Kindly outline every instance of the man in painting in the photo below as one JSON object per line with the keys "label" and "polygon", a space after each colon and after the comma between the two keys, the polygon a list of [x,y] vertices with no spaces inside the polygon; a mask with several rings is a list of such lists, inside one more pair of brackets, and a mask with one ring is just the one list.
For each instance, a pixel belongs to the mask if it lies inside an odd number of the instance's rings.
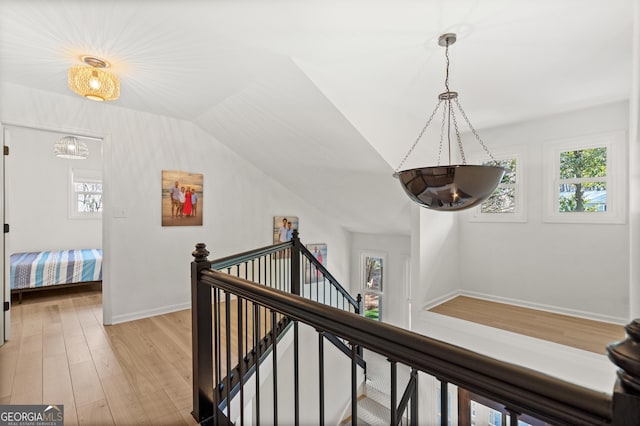
{"label": "man in painting", "polygon": [[192,204],[192,216],[194,216],[194,218],[197,214],[197,202],[198,198],[196,193],[195,188],[194,188],[191,194]]}
{"label": "man in painting", "polygon": [[171,188],[170,192],[171,200],[171,206],[172,217],[177,217],[180,213],[180,193],[179,182],[175,180],[175,186]]}
{"label": "man in painting", "polygon": [[287,239],[288,227],[287,229],[288,221],[286,218],[283,218],[282,225],[279,229],[279,242],[284,242],[288,241]]}
{"label": "man in painting", "polygon": [[291,224],[290,220],[287,224],[287,228],[286,241],[291,241],[293,236],[292,222]]}

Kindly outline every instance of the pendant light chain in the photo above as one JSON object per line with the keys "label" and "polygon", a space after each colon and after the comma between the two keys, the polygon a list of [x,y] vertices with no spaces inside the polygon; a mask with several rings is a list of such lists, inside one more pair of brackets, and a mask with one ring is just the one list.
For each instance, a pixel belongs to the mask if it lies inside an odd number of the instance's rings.
{"label": "pendant light chain", "polygon": [[447,113],[447,107],[448,103],[445,103],[443,108],[442,125],[441,123],[440,135],[439,148],[437,161],[437,165],[440,167],[442,150],[444,138],[444,133],[446,121]]}
{"label": "pendant light chain", "polygon": [[495,160],[494,156],[493,155],[489,150],[481,138],[476,130],[472,125],[470,121],[466,115],[464,111],[460,105],[457,99],[454,100],[464,119],[467,124],[471,130],[473,134],[480,144],[491,160]]}
{"label": "pendant light chain", "polygon": [[449,56],[449,42],[447,42],[446,45],[445,49],[446,67],[445,80],[445,84],[446,92],[448,93],[450,92],[449,85],[449,67],[450,63]]}
{"label": "pendant light chain", "polygon": [[415,141],[396,169],[394,170],[396,174],[404,164],[413,151],[420,140],[433,119],[433,118],[441,104],[443,100],[440,100],[431,114],[424,127],[423,127]]}
{"label": "pendant light chain", "polygon": [[[456,117],[453,108],[451,111],[451,115],[454,125],[454,127],[458,144],[460,155],[462,162],[463,165],[466,165],[466,160],[464,152],[459,129]],[[456,103],[459,108],[459,105],[456,101]]]}

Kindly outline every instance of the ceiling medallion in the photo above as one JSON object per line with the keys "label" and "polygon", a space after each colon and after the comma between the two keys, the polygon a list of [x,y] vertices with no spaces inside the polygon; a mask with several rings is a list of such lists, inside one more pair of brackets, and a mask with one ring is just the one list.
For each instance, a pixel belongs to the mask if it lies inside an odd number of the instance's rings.
{"label": "ceiling medallion", "polygon": [[120,93],[120,83],[118,77],[104,70],[111,65],[106,61],[97,57],[87,56],[82,56],[81,59],[88,66],[79,65],[73,66],[69,69],[68,76],[68,84],[70,89],[76,93],[89,99],[96,101],[107,101],[119,99]]}
{"label": "ceiling medallion", "polygon": [[[467,165],[454,107],[458,109],[460,114],[483,149],[493,161],[494,158],[467,117],[458,100],[458,93],[449,89],[449,46],[455,43],[457,34],[447,33],[439,37],[438,44],[445,48],[446,65],[445,92],[439,94],[437,104],[415,141],[395,171],[394,176],[398,178],[407,195],[415,202],[428,209],[442,211],[455,211],[467,209],[478,205],[490,196],[500,182],[505,172],[501,167],[486,165]],[[442,104],[443,108],[439,150],[437,166],[423,167],[400,171],[405,162],[421,139]],[[462,164],[451,164],[451,137],[452,123]],[[449,165],[440,166],[440,158],[444,142],[445,130],[448,147],[448,159]]]}

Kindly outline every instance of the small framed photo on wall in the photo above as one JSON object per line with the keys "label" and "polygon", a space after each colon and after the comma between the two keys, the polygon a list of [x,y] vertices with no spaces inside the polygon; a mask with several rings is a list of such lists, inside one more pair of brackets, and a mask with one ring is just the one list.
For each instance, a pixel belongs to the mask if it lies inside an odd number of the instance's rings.
{"label": "small framed photo on wall", "polygon": [[[326,267],[327,255],[327,244],[322,243],[320,244],[307,244],[306,247],[312,254],[313,256],[321,265]],[[309,283],[317,281],[322,279],[322,273],[318,271],[315,265],[314,266],[311,262],[304,260],[304,284]]]}
{"label": "small framed photo on wall", "polygon": [[166,171],[162,170],[162,194],[161,198],[162,212],[162,226],[202,226],[203,222],[203,174],[180,171]]}
{"label": "small framed photo on wall", "polygon": [[297,216],[292,216],[274,216],[273,235],[273,243],[276,244],[289,241],[292,239],[294,229],[295,230],[299,230],[299,220]]}

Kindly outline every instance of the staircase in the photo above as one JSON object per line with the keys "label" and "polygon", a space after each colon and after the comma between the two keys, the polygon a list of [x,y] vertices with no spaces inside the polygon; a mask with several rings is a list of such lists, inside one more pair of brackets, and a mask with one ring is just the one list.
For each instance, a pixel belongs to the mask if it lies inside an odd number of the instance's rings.
{"label": "staircase", "polygon": [[[378,355],[370,351],[366,351],[365,359],[367,363],[367,375],[366,380],[361,387],[361,391],[358,397],[357,410],[357,424],[367,426],[388,426],[391,422],[391,397],[389,393],[391,388],[391,382],[389,372],[388,363],[385,358]],[[398,382],[402,384],[408,383],[409,377],[409,368],[398,368]],[[351,416],[349,415],[341,421],[340,425],[352,425]],[[406,418],[403,418],[402,424],[406,424]],[[345,412],[350,413],[350,409],[348,406]],[[400,392],[404,387],[404,385],[400,386]]]}

